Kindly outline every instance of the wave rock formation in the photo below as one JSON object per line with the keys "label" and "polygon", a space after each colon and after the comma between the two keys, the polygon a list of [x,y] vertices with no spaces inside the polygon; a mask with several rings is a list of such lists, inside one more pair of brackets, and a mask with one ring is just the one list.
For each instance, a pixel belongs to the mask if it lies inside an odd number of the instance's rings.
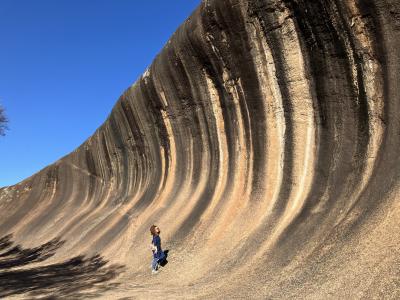
{"label": "wave rock formation", "polygon": [[[142,77],[121,96],[105,123],[79,148],[21,183],[0,189],[0,263],[7,267],[0,274],[0,296],[33,297],[57,292],[59,297],[73,298],[95,296],[109,299],[150,298],[254,299],[279,298],[400,298],[400,202],[400,137],[400,94],[398,88],[400,69],[400,2],[394,0],[204,0],[198,8],[175,33]],[[159,224],[164,248],[169,250],[169,264],[156,276],[150,275],[149,226]],[[58,281],[38,284],[34,272],[61,277]],[[14,281],[27,272],[33,277],[29,286],[16,285]],[[65,268],[78,274],[72,281],[64,272]]]}

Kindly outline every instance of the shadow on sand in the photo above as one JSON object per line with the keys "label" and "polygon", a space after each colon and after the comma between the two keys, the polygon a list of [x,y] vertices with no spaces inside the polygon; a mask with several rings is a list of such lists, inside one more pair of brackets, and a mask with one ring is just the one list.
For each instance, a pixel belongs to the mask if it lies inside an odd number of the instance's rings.
{"label": "shadow on sand", "polygon": [[44,261],[54,255],[59,248],[65,243],[59,239],[54,239],[38,247],[25,249],[18,245],[14,246],[12,239],[12,235],[7,235],[0,239],[0,298],[15,295],[27,294],[29,299],[86,299],[100,296],[105,292],[118,286],[120,283],[113,281],[125,268],[121,265],[110,265],[106,266],[108,262],[103,259],[99,254],[91,257],[80,256],[76,256],[66,261],[42,266],[35,267],[30,264]]}

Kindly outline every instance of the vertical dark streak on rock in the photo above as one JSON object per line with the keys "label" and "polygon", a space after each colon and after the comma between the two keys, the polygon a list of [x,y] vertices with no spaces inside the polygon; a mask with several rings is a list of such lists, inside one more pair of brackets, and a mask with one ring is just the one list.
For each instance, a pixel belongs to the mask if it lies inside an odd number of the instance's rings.
{"label": "vertical dark streak on rock", "polygon": [[[333,97],[329,95],[329,87],[332,83],[327,80],[331,76],[328,72],[333,69],[328,64],[336,64],[340,69],[347,68],[346,65],[342,60],[345,55],[345,50],[343,45],[335,34],[325,7],[322,6],[320,2],[314,2],[292,1],[284,1],[292,11],[302,47],[302,51],[303,55],[307,56],[310,64],[310,74],[313,78],[317,106],[313,108],[318,111],[319,120],[315,120],[319,131],[317,162],[315,169],[318,175],[314,177],[310,193],[305,202],[304,208],[300,213],[291,223],[282,235],[281,240],[290,244],[286,247],[296,247],[305,241],[301,240],[295,240],[289,241],[287,238],[293,234],[297,236],[301,236],[308,237],[312,234],[313,228],[309,227],[305,221],[312,219],[320,220],[326,217],[337,203],[333,202],[339,196],[342,191],[338,182],[338,177],[347,176],[344,174],[339,174],[332,173],[335,150],[335,137],[342,128],[344,121],[337,122],[335,115],[332,114],[333,108],[331,102]],[[325,205],[323,210],[316,214],[312,212],[320,203],[325,192],[328,201]],[[334,190],[328,190],[329,186],[339,186]],[[321,18],[313,18],[317,14],[323,15]],[[332,63],[328,57],[332,57],[333,61]],[[340,152],[335,155],[344,155]],[[346,74],[350,74],[348,68]],[[332,50],[325,50],[329,47]],[[329,41],[326,36],[330,37]],[[348,79],[350,82],[350,75]]]}
{"label": "vertical dark streak on rock", "polygon": [[88,170],[88,171],[91,175],[90,177],[89,175],[88,192],[88,198],[90,199],[93,195],[95,188],[97,182],[95,177],[99,176],[97,174],[97,172],[95,162],[93,158],[93,155],[90,149],[86,147],[85,152],[86,163]]}
{"label": "vertical dark streak on rock", "polygon": [[112,167],[110,153],[107,144],[107,139],[105,131],[103,131],[101,135],[101,143],[103,151],[106,164],[107,178],[111,178],[113,175],[113,169]]}
{"label": "vertical dark streak on rock", "polygon": [[129,141],[131,146],[131,150],[136,152],[139,153],[143,153],[143,149],[144,141],[143,137],[140,131],[130,104],[130,100],[128,96],[124,96],[126,97],[122,97],[120,101],[121,105],[122,111],[128,123],[131,136],[129,136]]}
{"label": "vertical dark streak on rock", "polygon": [[[139,80],[139,93],[132,96],[137,99],[138,103],[136,105],[135,110],[138,110],[140,106],[146,103],[149,111],[155,114],[153,119],[151,115],[147,113],[140,116],[140,120],[139,124],[141,139],[138,145],[138,149],[140,160],[144,167],[140,168],[141,172],[141,177],[146,183],[146,191],[138,201],[134,204],[134,209],[141,209],[150,204],[153,199],[159,184],[160,184],[161,171],[154,167],[160,165],[160,160],[159,145],[156,138],[160,138],[159,134],[161,129],[160,118],[162,119],[162,117],[155,113],[155,100],[151,98],[154,97],[153,89],[145,87],[143,82]],[[154,133],[153,128],[149,128],[142,124],[148,122],[156,129]],[[137,112],[134,116],[138,117]],[[143,99],[139,99],[140,95]]]}
{"label": "vertical dark streak on rock", "polygon": [[[381,192],[392,190],[394,183],[391,179],[382,182],[381,177],[384,172],[386,178],[394,178],[397,176],[395,170],[392,166],[396,164],[395,161],[398,160],[398,154],[389,158],[391,152],[390,148],[395,146],[393,142],[388,140],[390,136],[397,133],[389,132],[391,128],[387,126],[391,117],[391,112],[397,111],[392,108],[393,104],[389,99],[389,83],[386,53],[388,53],[385,43],[379,40],[384,34],[381,28],[379,19],[381,18],[380,13],[374,1],[369,0],[357,1],[361,17],[367,19],[367,24],[368,30],[372,32],[369,37],[371,48],[368,53],[363,49],[358,49],[358,56],[359,64],[358,69],[360,73],[364,71],[361,65],[362,61],[361,54],[369,58],[377,61],[382,69],[382,85],[382,95],[384,103],[383,110],[383,115],[376,120],[377,116],[371,116],[366,112],[371,122],[382,122],[384,129],[381,137],[381,142],[380,147],[376,154],[376,157],[364,159],[374,159],[374,168],[369,180],[368,184],[360,196],[361,200],[374,197],[382,199],[387,192]],[[375,213],[379,205],[383,205],[381,201],[360,201],[359,199],[349,213],[352,212],[363,217],[354,218],[347,226],[348,231],[356,232],[360,230],[365,221]],[[369,126],[361,131],[360,135],[368,136],[372,133]],[[368,99],[365,94],[365,89],[363,89],[363,95],[367,101],[374,101],[374,99]],[[365,102],[365,106],[369,105]]]}
{"label": "vertical dark streak on rock", "polygon": [[[155,68],[157,67],[158,72],[150,77],[160,83],[156,86],[156,92],[166,98],[168,107],[164,108],[167,120],[165,122],[169,121],[172,132],[172,137],[175,143],[175,167],[178,171],[174,176],[175,185],[170,197],[171,202],[176,198],[176,194],[182,187],[185,183],[185,179],[188,175],[186,165],[191,163],[186,150],[189,146],[187,139],[190,129],[199,127],[199,120],[195,113],[195,100],[190,93],[190,85],[179,55],[178,50],[171,46],[165,48],[164,53],[165,57],[169,57],[166,61],[162,60],[156,60],[155,64]],[[170,160],[168,158],[172,159],[170,152],[167,158],[166,172],[168,169]],[[168,134],[166,131],[166,139],[169,139]],[[179,30],[175,35],[180,35]],[[165,176],[171,176],[169,173]]]}
{"label": "vertical dark streak on rock", "polygon": [[256,1],[249,3],[250,15],[253,15],[257,17],[262,27],[265,37],[265,39],[271,50],[275,66],[279,88],[282,95],[285,124],[286,127],[284,135],[285,143],[284,149],[283,178],[282,187],[278,198],[280,199],[273,209],[278,216],[284,210],[287,204],[287,199],[290,194],[293,180],[292,170],[293,166],[293,126],[294,126],[291,114],[292,109],[292,105],[289,91],[286,83],[288,79],[285,72],[283,48],[281,38],[277,32],[276,32],[280,27],[275,24],[276,20],[273,15],[274,11],[263,1],[257,0]]}
{"label": "vertical dark streak on rock", "polygon": [[127,152],[125,148],[124,142],[122,138],[121,130],[119,129],[117,116],[121,106],[119,101],[109,119],[109,124],[111,132],[112,137],[116,148],[113,153],[114,159],[116,162],[117,168],[116,172],[118,175],[116,178],[117,190],[119,191],[119,195],[113,199],[113,203],[116,204],[128,200],[122,196],[124,196],[124,192],[128,190],[128,181],[127,179],[129,175],[126,167],[128,164]]}
{"label": "vertical dark streak on rock", "polygon": [[342,44],[344,44],[342,36],[343,32],[351,47],[351,53],[347,53],[348,57],[353,57],[357,73],[355,78],[352,80],[357,82],[357,86],[354,91],[357,102],[356,104],[358,109],[357,117],[358,131],[359,131],[357,143],[357,151],[356,149],[357,156],[355,162],[355,168],[362,172],[362,165],[366,160],[365,155],[367,151],[367,146],[370,138],[369,125],[368,103],[368,99],[366,95],[363,76],[362,63],[362,59],[354,44],[354,40],[349,29],[346,25],[346,21],[342,11],[341,6],[336,0],[333,0],[337,8],[338,16],[341,22],[336,26],[340,26],[332,32],[337,35],[337,40],[342,40]]}
{"label": "vertical dark streak on rock", "polygon": [[244,133],[247,146],[253,153],[253,161],[248,163],[252,165],[252,192],[257,192],[263,180],[265,162],[266,158],[266,151],[265,147],[266,143],[266,122],[265,109],[261,89],[256,74],[255,63],[250,53],[251,47],[248,33],[244,29],[246,20],[243,19],[238,1],[232,1],[236,3],[231,3],[232,9],[227,10],[218,2],[219,8],[216,12],[223,16],[224,24],[228,38],[226,51],[224,57],[228,56],[230,58],[227,63],[233,78],[234,84],[238,84],[238,79],[240,79],[244,92],[239,94],[239,103],[245,131]]}

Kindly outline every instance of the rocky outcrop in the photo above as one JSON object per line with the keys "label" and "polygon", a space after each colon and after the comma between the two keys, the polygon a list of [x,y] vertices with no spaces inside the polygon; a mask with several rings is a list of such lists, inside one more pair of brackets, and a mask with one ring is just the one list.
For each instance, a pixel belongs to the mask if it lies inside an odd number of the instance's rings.
{"label": "rocky outcrop", "polygon": [[[394,0],[314,0],[204,0],[191,17],[184,22],[140,79],[121,96],[105,123],[80,147],[55,163],[17,185],[0,189],[0,235],[13,234],[14,242],[27,247],[35,247],[55,239],[64,241],[50,258],[36,265],[62,262],[79,255],[100,255],[113,263],[125,266],[126,270],[120,274],[118,287],[101,295],[172,298],[325,298],[400,297],[400,284],[398,270],[400,249],[399,160],[399,95],[400,4]],[[163,246],[170,250],[170,262],[157,277],[148,275],[149,254],[149,228],[154,222],[160,226]]]}

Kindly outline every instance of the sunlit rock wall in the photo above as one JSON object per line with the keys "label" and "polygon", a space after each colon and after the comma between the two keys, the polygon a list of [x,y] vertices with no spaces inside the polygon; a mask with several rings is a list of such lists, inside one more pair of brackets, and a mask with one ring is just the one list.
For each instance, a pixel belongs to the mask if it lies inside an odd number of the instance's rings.
{"label": "sunlit rock wall", "polygon": [[[400,4],[395,0],[269,0],[217,0],[203,2],[175,33],[142,77],[121,96],[105,123],[78,149],[16,186],[3,188],[0,193],[0,235],[12,234],[15,242],[30,248],[56,238],[65,242],[46,263],[63,261],[76,255],[101,255],[108,260],[126,267],[119,280],[152,286],[152,293],[146,288],[129,291],[137,296],[160,297],[168,296],[226,298],[306,297],[323,298],[399,297],[400,211],[399,197],[400,95],[398,87],[400,70]],[[160,226],[163,246],[170,250],[170,262],[156,278],[149,276],[149,228],[154,222]]]}

